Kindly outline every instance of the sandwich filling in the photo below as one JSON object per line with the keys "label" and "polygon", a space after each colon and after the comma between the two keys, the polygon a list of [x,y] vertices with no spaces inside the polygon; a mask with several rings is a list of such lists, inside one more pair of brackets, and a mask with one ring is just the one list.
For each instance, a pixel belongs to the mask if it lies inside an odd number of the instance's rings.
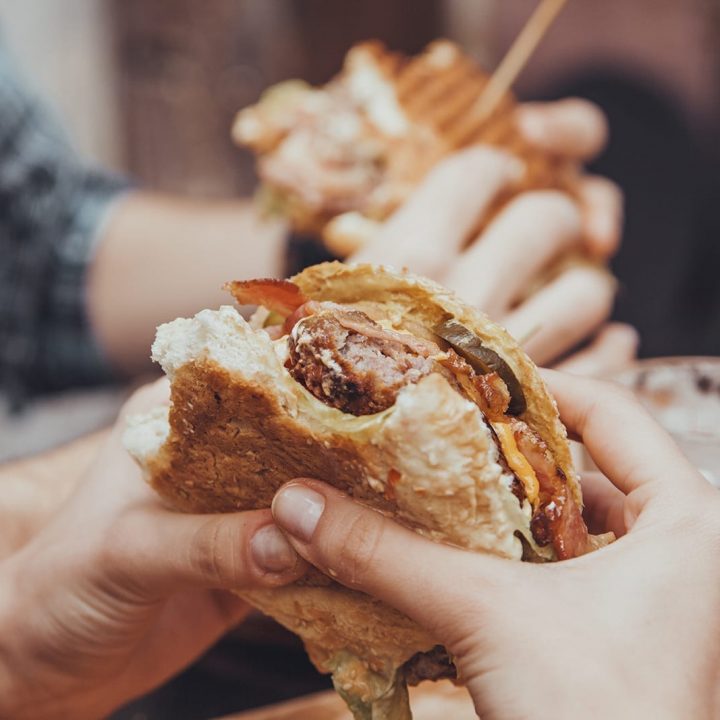
{"label": "sandwich filling", "polygon": [[336,82],[323,91],[308,90],[304,99],[294,107],[294,122],[272,151],[261,157],[258,170],[263,181],[280,191],[290,193],[315,210],[335,214],[363,207],[367,198],[383,180],[383,159],[386,152],[386,143],[383,136],[357,108],[346,88]]}
{"label": "sandwich filling", "polygon": [[[404,199],[408,191],[447,150],[432,128],[409,122],[399,104],[393,85],[376,69],[355,63],[354,67],[323,87],[301,89],[292,81],[276,87],[257,105],[241,113],[236,124],[236,134],[241,142],[259,150],[258,173],[276,203],[298,203],[308,211],[327,218],[350,211],[366,213],[374,217],[385,217]],[[257,137],[259,128],[264,128],[262,143]]]}
{"label": "sandwich filling", "polygon": [[441,374],[455,390],[479,408],[496,442],[500,462],[514,478],[511,488],[521,505],[529,503],[531,510],[530,530],[538,547],[552,547],[558,560],[580,556],[590,549],[588,534],[580,509],[562,472],[544,440],[518,415],[524,410],[525,402],[519,383],[503,360],[454,320],[422,333],[423,337],[390,329],[357,308],[330,303],[307,300],[292,283],[276,281],[250,281],[245,283],[233,283],[229,286],[239,303],[259,303],[271,312],[266,329],[274,338],[287,338],[288,352],[286,367],[292,377],[320,401],[343,412],[358,416],[378,413],[393,406],[401,389],[433,373]]}

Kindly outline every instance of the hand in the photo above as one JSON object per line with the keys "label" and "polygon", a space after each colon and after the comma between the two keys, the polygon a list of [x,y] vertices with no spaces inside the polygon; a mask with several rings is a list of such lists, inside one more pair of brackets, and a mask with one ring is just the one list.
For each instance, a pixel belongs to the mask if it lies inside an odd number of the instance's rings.
{"label": "hand", "polygon": [[[274,587],[298,578],[306,567],[272,523],[270,510],[224,515],[182,515],[165,509],[120,444],[124,422],[121,417],[81,487],[51,522],[19,551],[0,565],[0,718],[99,718],[124,702],[155,687],[188,664],[248,612],[244,602],[224,590],[254,587]],[[168,397],[166,382],[139,392],[129,403],[126,413],[148,409]]]}
{"label": "hand", "polygon": [[[568,268],[548,284],[528,296],[542,280],[548,264],[560,255],[578,250],[604,261],[617,250],[622,222],[622,196],[616,185],[602,178],[585,177],[578,180],[577,201],[558,191],[530,191],[515,198],[494,218],[475,242],[466,246],[471,232],[479,226],[499,195],[523,174],[523,164],[505,153],[480,146],[453,155],[435,168],[402,208],[391,217],[371,243],[349,260],[356,262],[379,262],[432,276],[506,326],[538,364],[554,363],[579,343],[593,336],[610,314],[616,289],[613,279],[602,270],[583,264]],[[582,100],[568,100],[556,104],[519,106],[517,124],[532,142],[555,154],[579,163],[596,153],[606,141],[606,123],[597,107]],[[601,332],[577,360],[573,359],[566,369],[575,372],[607,372],[623,366],[636,355],[637,337],[633,329],[617,324],[608,332]]]}
{"label": "hand", "polygon": [[88,470],[106,439],[107,431],[100,431],[38,456],[8,463],[0,468],[0,562],[24,545],[56,514],[59,508],[76,489]]}
{"label": "hand", "polygon": [[446,644],[482,718],[587,718],[711,718],[720,712],[718,639],[720,635],[720,496],[689,463],[667,435],[626,391],[611,385],[550,373],[546,375],[567,426],[582,440],[603,474],[584,484],[588,520],[593,531],[613,530],[621,539],[602,550],[568,561],[543,565],[518,563],[436,544],[355,503],[337,491],[317,481],[295,481],[281,489],[273,504],[274,517],[302,556],[349,587],[369,593],[405,612]]}

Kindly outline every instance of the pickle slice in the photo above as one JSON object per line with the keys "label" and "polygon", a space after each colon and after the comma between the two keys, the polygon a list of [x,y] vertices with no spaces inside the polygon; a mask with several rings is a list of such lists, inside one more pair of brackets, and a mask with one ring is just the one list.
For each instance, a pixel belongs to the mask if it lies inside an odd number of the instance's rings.
{"label": "pickle slice", "polygon": [[444,340],[480,374],[487,374],[491,372],[496,372],[506,384],[511,397],[508,413],[515,416],[520,415],[526,410],[527,404],[521,384],[507,363],[496,352],[485,346],[479,338],[467,328],[453,318],[441,323],[434,328],[434,333]]}

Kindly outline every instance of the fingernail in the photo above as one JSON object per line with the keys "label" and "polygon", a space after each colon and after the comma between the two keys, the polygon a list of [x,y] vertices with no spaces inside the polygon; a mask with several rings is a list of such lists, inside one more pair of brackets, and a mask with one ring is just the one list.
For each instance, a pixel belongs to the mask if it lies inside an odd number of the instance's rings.
{"label": "fingernail", "polygon": [[322,495],[306,487],[299,485],[290,485],[279,492],[273,501],[272,510],[274,518],[281,526],[295,537],[306,542],[310,541],[324,509],[325,499]]}
{"label": "fingernail", "polygon": [[296,564],[298,556],[279,528],[273,525],[267,525],[256,532],[250,543],[252,557],[257,566],[263,570],[276,573],[290,569]]}

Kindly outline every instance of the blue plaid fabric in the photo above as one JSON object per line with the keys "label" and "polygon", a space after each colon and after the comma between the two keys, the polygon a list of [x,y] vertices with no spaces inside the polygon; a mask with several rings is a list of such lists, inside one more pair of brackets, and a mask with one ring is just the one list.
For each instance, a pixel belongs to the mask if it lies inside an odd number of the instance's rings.
{"label": "blue plaid fabric", "polygon": [[93,337],[86,313],[86,275],[98,233],[109,206],[127,186],[126,180],[85,167],[45,107],[22,87],[7,53],[0,44],[0,390],[16,404],[29,395],[68,387],[108,381],[113,375]]}

